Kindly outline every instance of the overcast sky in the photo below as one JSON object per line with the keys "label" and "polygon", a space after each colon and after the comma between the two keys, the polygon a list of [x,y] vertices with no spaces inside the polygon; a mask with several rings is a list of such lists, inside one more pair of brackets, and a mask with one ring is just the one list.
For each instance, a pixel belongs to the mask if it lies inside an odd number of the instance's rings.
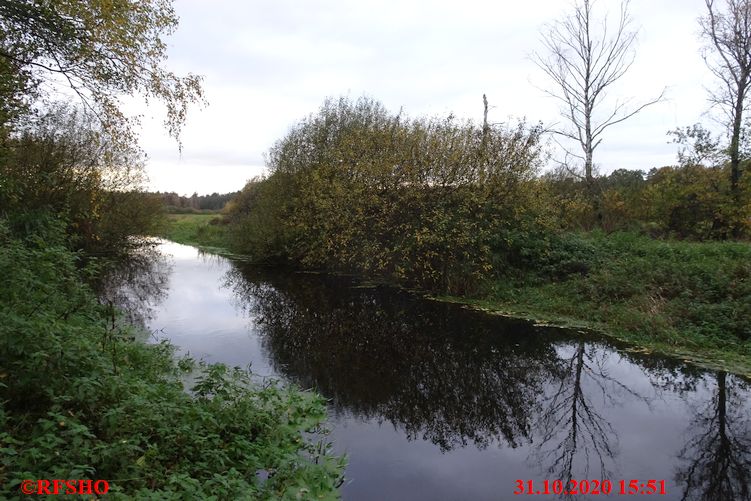
{"label": "overcast sky", "polygon": [[[569,0],[332,1],[310,0],[176,0],[175,6],[181,22],[177,32],[169,40],[169,68],[179,73],[191,72],[203,75],[208,107],[191,111],[184,133],[182,155],[162,128],[163,112],[155,106],[144,111],[141,143],[149,156],[148,169],[151,189],[202,194],[240,190],[246,181],[264,171],[264,152],[295,123],[318,108],[327,96],[374,97],[395,113],[401,106],[409,116],[454,114],[463,118],[482,120],[482,93],[488,94],[491,122],[500,122],[523,117],[548,124],[558,121],[558,105],[541,90],[550,84],[529,55],[542,49],[539,30],[571,9]],[[674,163],[676,148],[668,143],[667,130],[709,119],[706,88],[714,84],[701,59],[697,20],[703,13],[704,0],[631,0],[633,23],[639,30],[635,65],[610,95],[612,99],[634,98],[634,103],[651,99],[667,88],[665,101],[610,129],[594,157],[604,174],[617,168],[644,169]],[[617,9],[618,0],[599,0],[595,6],[601,12]]]}

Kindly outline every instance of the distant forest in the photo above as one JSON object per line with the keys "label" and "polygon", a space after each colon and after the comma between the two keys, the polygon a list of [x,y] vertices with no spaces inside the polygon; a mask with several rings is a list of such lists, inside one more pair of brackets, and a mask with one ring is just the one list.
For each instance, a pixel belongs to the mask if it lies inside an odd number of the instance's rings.
{"label": "distant forest", "polygon": [[196,210],[222,210],[227,203],[241,192],[237,191],[223,194],[215,193],[208,195],[200,195],[193,193],[190,197],[178,195],[176,192],[157,192],[153,193],[160,198],[169,212],[182,212]]}

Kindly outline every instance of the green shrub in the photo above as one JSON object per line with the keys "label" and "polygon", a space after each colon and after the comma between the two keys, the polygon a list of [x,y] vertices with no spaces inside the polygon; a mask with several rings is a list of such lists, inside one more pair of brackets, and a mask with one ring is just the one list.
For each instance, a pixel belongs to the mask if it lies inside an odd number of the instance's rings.
{"label": "green shrub", "polygon": [[525,281],[545,280],[562,280],[572,275],[587,275],[599,258],[592,240],[575,233],[564,233],[549,230],[545,232],[537,231],[511,231],[500,235],[494,240],[493,247],[499,264],[495,267],[503,272],[503,276],[518,277]]}

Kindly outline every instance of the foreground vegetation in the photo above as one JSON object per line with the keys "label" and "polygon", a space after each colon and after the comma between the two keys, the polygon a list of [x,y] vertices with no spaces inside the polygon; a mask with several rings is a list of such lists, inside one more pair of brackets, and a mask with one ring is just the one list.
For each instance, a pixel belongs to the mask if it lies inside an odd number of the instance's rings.
{"label": "foreground vegetation", "polygon": [[187,359],[175,360],[175,348],[167,343],[145,344],[136,327],[127,326],[115,303],[98,298],[92,285],[105,281],[108,271],[142,251],[146,243],[136,236],[158,230],[161,211],[159,200],[140,190],[139,149],[133,144],[116,140],[87,113],[76,107],[60,105],[27,119],[24,127],[7,136],[0,147],[0,274],[4,277],[0,295],[0,441],[0,498],[22,499],[21,482],[28,479],[88,479],[109,481],[114,499],[294,499],[310,496],[335,499],[343,466],[311,432],[319,430],[327,415],[322,398],[295,388],[255,384],[248,373],[218,365],[206,365]]}
{"label": "foreground vegetation", "polygon": [[22,499],[20,485],[24,480],[61,479],[108,480],[114,499],[295,499],[311,496],[336,499],[343,465],[311,431],[319,431],[327,415],[321,397],[290,387],[254,384],[248,373],[218,365],[207,365],[174,357],[176,348],[166,343],[146,344],[136,328],[126,324],[115,303],[98,297],[92,285],[106,281],[107,272],[141,252],[146,244],[138,235],[157,232],[161,211],[159,200],[140,189],[142,163],[137,145],[113,137],[87,111],[68,105],[52,105],[46,112],[30,116],[0,143],[0,273],[4,279],[0,294],[0,437],[0,498]]}
{"label": "foreground vegetation", "polygon": [[[6,220],[0,220],[0,269],[5,281],[0,293],[0,325],[2,372],[0,382],[0,496],[6,499],[22,499],[18,484],[25,479],[108,479],[115,498],[160,499],[269,499],[334,496],[342,465],[314,441],[303,439],[302,432],[317,429],[326,417],[324,402],[313,394],[274,385],[256,386],[245,372],[220,365],[200,365],[187,358],[174,360],[174,347],[165,342],[150,345],[134,340],[138,334],[132,328],[114,321],[111,306],[99,304],[93,291],[83,283],[97,271],[95,263],[82,267],[81,255],[70,251],[58,220],[47,218],[47,228],[21,238],[13,235]],[[195,382],[188,392],[184,386],[185,374],[191,374]]]}

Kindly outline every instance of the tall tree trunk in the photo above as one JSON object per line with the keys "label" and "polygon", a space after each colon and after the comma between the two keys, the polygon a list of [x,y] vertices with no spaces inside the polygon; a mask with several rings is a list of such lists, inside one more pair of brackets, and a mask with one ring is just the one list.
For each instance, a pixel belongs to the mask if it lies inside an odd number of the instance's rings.
{"label": "tall tree trunk", "polygon": [[751,2],[747,0],[726,0],[720,3],[713,0],[705,0],[708,15],[700,20],[702,36],[712,44],[714,54],[710,57],[705,57],[708,67],[721,82],[720,90],[711,95],[713,102],[721,107],[731,120],[728,126],[730,133],[730,148],[729,146],[731,194],[737,213],[731,220],[730,232],[733,237],[739,237],[742,229],[742,205],[740,185],[741,169],[740,140],[746,94],[751,83],[751,13]]}
{"label": "tall tree trunk", "polygon": [[[736,208],[740,208],[741,200],[739,185],[740,173],[740,139],[742,124],[742,117],[744,109],[745,90],[745,86],[739,86],[734,111],[730,149],[731,189],[731,193]],[[732,237],[736,238],[740,237],[741,231],[740,222],[734,217],[730,228]]]}
{"label": "tall tree trunk", "polygon": [[[585,160],[584,164],[585,182],[588,196],[592,205],[592,212],[595,217],[594,224],[601,227],[603,219],[602,205],[593,172],[593,140],[591,118],[592,109],[588,105],[585,107],[584,148]],[[588,95],[588,88],[584,93]]]}
{"label": "tall tree trunk", "polygon": [[734,195],[737,195],[740,175],[740,137],[742,125],[743,105],[745,94],[745,89],[739,88],[738,97],[737,95],[734,111],[731,139],[730,150],[731,184],[731,189]]}
{"label": "tall tree trunk", "polygon": [[594,182],[593,173],[593,140],[591,126],[591,117],[592,111],[588,104],[585,108],[585,112],[584,116],[585,120],[585,138],[584,148],[585,160],[584,167],[586,184],[591,188]]}

